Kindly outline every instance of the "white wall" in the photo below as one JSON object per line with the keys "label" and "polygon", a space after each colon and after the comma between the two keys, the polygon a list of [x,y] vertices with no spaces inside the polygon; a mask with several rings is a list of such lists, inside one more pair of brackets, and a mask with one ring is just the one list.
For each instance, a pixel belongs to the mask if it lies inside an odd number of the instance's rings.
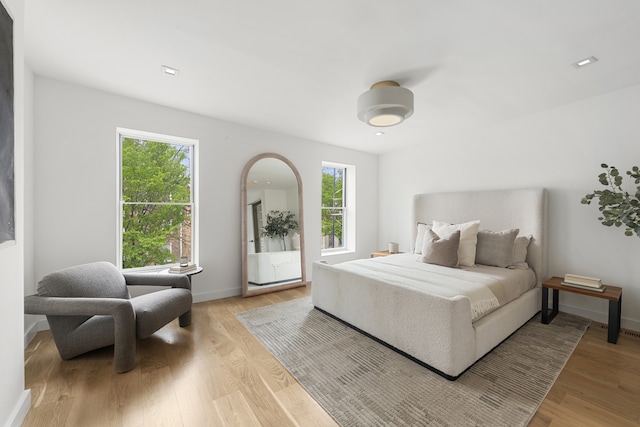
{"label": "white wall", "polygon": [[358,212],[357,253],[333,258],[329,262],[369,256],[370,251],[377,249],[377,197],[377,156],[360,152],[254,129],[49,79],[36,76],[35,89],[35,272],[36,281],[53,270],[72,265],[99,260],[115,262],[116,256],[116,189],[116,127],[120,127],[198,139],[200,144],[200,263],[206,270],[193,278],[194,300],[199,301],[237,295],[241,293],[241,206],[240,181],[243,168],[252,157],[262,152],[274,152],[287,157],[299,170],[303,183],[307,264],[307,277],[311,279],[311,263],[320,258],[320,240],[321,162],[325,160],[356,165],[358,174]]}
{"label": "white wall", "polygon": [[25,74],[24,59],[24,4],[22,0],[2,0],[2,3],[14,20],[14,98],[15,152],[14,164],[15,176],[15,205],[16,243],[0,247],[0,263],[2,295],[0,306],[0,322],[3,326],[3,346],[0,352],[0,376],[2,380],[0,388],[0,425],[11,426],[20,424],[30,404],[30,392],[24,390],[23,312],[24,253],[25,249],[25,199],[24,195],[25,181],[25,101],[24,78]]}
{"label": "white wall", "polygon": [[[597,205],[580,205],[581,196],[601,187],[596,176],[601,173],[600,163],[607,163],[625,171],[636,165],[640,166],[640,120],[640,86],[632,86],[606,95],[559,107],[476,132],[462,133],[446,140],[426,140],[413,148],[382,155],[379,162],[379,248],[391,241],[400,241],[400,251],[409,250],[412,228],[410,210],[413,193],[533,187],[546,187],[549,191],[549,243],[548,276],[561,276],[569,272],[602,278],[605,282],[623,287],[622,326],[640,331],[640,238],[626,237],[621,229],[603,227],[597,220],[598,212]],[[565,293],[560,294],[560,309],[606,322],[607,301]],[[634,183],[627,179],[628,190],[635,192]],[[421,120],[418,114],[410,120]]]}

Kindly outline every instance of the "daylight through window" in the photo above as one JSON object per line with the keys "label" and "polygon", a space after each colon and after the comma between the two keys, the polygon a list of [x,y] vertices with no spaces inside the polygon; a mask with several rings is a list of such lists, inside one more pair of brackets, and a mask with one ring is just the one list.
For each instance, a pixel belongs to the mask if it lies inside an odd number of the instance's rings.
{"label": "daylight through window", "polygon": [[335,165],[327,163],[323,163],[322,168],[322,250],[326,251],[346,248],[347,215],[346,190],[347,168],[339,165]]}
{"label": "daylight through window", "polygon": [[183,256],[191,262],[196,262],[196,217],[194,167],[196,141],[138,132],[120,131],[119,136],[120,168],[119,215],[120,222],[119,255],[120,266],[124,269],[157,267],[178,263]]}

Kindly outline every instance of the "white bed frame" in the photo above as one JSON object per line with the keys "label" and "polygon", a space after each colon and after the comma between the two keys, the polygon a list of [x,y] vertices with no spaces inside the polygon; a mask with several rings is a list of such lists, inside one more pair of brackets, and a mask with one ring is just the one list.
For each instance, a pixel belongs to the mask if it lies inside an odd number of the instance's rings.
{"label": "white bed frame", "polygon": [[458,223],[474,220],[481,220],[480,229],[498,231],[510,228],[520,228],[520,235],[533,235],[528,251],[527,262],[536,274],[537,285],[515,300],[472,323],[469,301],[464,297],[445,298],[387,284],[377,280],[364,280],[352,274],[347,274],[326,263],[318,262],[313,263],[312,301],[315,307],[346,323],[422,364],[450,380],[454,380],[473,364],[509,336],[540,311],[541,284],[546,278],[546,242],[547,198],[545,189],[532,189],[420,194],[413,197],[413,242],[416,236],[416,222],[430,223],[434,220]]}

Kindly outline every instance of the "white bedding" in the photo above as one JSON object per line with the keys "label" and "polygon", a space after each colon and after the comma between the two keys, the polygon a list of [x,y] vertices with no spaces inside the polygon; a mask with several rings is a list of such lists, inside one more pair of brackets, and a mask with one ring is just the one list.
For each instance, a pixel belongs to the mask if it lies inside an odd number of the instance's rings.
{"label": "white bedding", "polygon": [[451,268],[420,262],[416,254],[399,254],[391,256],[357,260],[339,264],[335,266],[337,270],[358,274],[365,278],[374,278],[394,286],[416,290],[428,294],[451,298],[462,296],[469,299],[472,321],[476,321],[488,313],[518,297],[528,290],[535,286],[535,275],[532,270],[514,270],[503,268],[477,265],[472,267]]}

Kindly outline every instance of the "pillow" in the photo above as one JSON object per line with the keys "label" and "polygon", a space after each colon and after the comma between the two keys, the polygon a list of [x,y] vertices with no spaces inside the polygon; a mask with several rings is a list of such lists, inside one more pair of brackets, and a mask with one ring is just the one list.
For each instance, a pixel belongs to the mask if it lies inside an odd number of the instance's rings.
{"label": "pillow", "polygon": [[479,220],[458,224],[450,224],[433,220],[432,230],[440,237],[447,237],[455,231],[460,230],[460,241],[458,251],[458,263],[462,266],[473,266],[475,262],[476,247],[477,239],[477,233],[479,228],[480,222]]}
{"label": "pillow", "polygon": [[300,237],[299,233],[295,232],[294,233],[291,238],[291,249],[294,250],[300,250]]}
{"label": "pillow", "polygon": [[414,254],[420,254],[422,253],[422,249],[425,232],[428,228],[429,231],[431,228],[431,224],[429,224],[418,222],[417,225],[417,234],[415,243],[414,248]]}
{"label": "pillow", "polygon": [[504,268],[512,266],[514,241],[520,229],[509,229],[504,231],[496,232],[485,230],[479,231],[477,235],[476,256],[475,260],[476,264],[500,267]]}
{"label": "pillow", "polygon": [[458,251],[461,233],[458,229],[445,238],[441,238],[430,229],[425,231],[422,249],[421,248],[422,255],[420,260],[425,263],[434,264],[449,267],[457,267],[458,263]]}
{"label": "pillow", "polygon": [[527,236],[518,236],[514,241],[512,256],[512,265],[508,268],[517,269],[525,269],[529,268],[528,264],[526,263],[526,259],[528,251],[528,247],[532,238],[531,234]]}

